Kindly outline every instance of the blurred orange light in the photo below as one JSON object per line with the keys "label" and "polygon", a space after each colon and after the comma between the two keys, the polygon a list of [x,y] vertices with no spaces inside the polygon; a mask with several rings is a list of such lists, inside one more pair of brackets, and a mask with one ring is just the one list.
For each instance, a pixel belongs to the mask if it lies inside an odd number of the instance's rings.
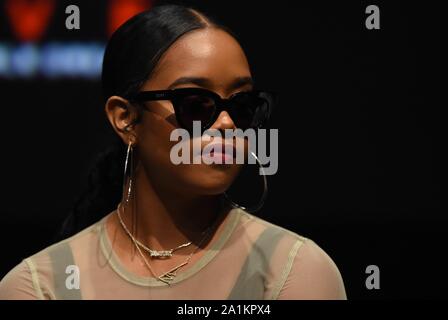
{"label": "blurred orange light", "polygon": [[37,41],[42,37],[46,30],[55,8],[55,0],[7,0],[5,4],[5,8],[10,21],[11,27],[17,38],[22,41]]}
{"label": "blurred orange light", "polygon": [[108,12],[108,35],[111,36],[116,29],[127,20],[134,15],[143,11],[151,8],[153,1],[149,0],[111,0],[109,5]]}

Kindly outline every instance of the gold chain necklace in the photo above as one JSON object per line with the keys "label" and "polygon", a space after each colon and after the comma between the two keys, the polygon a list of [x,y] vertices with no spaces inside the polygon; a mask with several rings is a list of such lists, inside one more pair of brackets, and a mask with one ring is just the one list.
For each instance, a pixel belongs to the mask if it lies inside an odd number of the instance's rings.
{"label": "gold chain necklace", "polygon": [[199,243],[195,250],[189,255],[185,261],[159,276],[157,276],[144,255],[141,250],[138,240],[133,236],[126,226],[120,215],[121,203],[120,203],[117,210],[117,214],[121,225],[125,232],[130,238],[133,243],[146,266],[153,275],[153,276],[157,278],[161,281],[169,285],[171,281],[173,281],[177,274],[177,272],[180,268],[189,263],[194,253],[196,253],[200,246],[205,240],[212,229],[214,223],[210,226],[204,231],[201,233],[205,235],[204,236]]}

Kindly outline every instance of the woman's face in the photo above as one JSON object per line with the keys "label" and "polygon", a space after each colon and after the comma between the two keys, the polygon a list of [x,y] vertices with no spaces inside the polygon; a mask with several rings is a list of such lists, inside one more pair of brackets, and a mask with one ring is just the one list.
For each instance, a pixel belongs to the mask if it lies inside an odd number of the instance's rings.
{"label": "woman's face", "polygon": [[[191,87],[199,87],[213,91],[223,98],[227,98],[235,93],[252,89],[251,73],[247,59],[242,49],[236,40],[226,32],[216,28],[209,28],[189,32],[177,40],[164,54],[158,63],[151,76],[140,90],[160,90]],[[145,102],[148,112],[143,112],[142,119],[135,127],[136,137],[136,146],[140,160],[146,174],[152,183],[165,189],[187,195],[210,195],[222,193],[230,186],[241,168],[241,164],[215,164],[195,163],[174,165],[170,158],[171,148],[179,142],[170,140],[170,135],[174,129],[179,128],[174,115],[174,110],[171,101],[152,101]],[[236,129],[234,122],[227,112],[223,110],[211,128],[219,130]],[[210,141],[199,137],[200,145],[204,148]],[[223,141],[237,147],[238,143],[234,139]],[[194,137],[190,139],[190,158],[193,154],[192,145]],[[196,153],[195,157],[202,157]]]}

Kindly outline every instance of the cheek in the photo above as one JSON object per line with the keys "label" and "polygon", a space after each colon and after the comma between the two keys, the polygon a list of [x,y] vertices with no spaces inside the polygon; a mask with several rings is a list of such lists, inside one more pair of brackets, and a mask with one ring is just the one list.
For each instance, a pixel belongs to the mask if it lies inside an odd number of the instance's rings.
{"label": "cheek", "polygon": [[152,166],[159,167],[165,163],[170,162],[169,154],[171,149],[175,142],[170,141],[170,135],[175,126],[164,118],[157,114],[148,111],[143,117],[138,133],[139,150],[142,160],[147,164]]}

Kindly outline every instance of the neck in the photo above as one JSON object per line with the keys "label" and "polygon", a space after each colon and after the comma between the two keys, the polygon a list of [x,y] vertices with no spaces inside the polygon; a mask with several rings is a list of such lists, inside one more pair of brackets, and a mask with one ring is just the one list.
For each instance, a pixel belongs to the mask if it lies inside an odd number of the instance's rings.
{"label": "neck", "polygon": [[124,222],[135,237],[153,250],[167,250],[178,246],[184,243],[191,241],[197,245],[201,240],[203,236],[202,232],[209,227],[216,228],[225,217],[222,213],[224,212],[221,201],[220,196],[215,195],[211,196],[187,196],[181,192],[175,193],[171,190],[168,193],[160,188],[156,188],[144,174],[144,170],[137,170],[133,179],[132,194],[127,205],[123,201],[120,213]]}

